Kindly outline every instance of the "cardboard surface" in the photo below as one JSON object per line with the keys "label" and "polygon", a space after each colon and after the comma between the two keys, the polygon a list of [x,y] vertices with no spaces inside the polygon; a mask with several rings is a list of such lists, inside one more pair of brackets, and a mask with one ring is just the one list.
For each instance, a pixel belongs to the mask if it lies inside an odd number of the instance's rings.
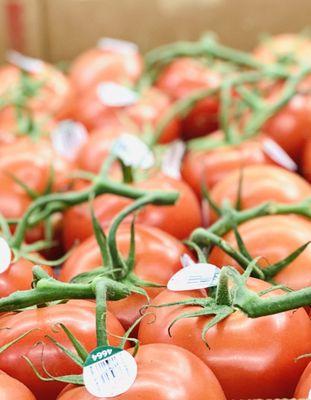
{"label": "cardboard surface", "polygon": [[311,0],[0,0],[0,57],[6,47],[16,47],[27,54],[42,57],[51,61],[70,60],[80,52],[96,43],[100,37],[105,36],[121,38],[137,42],[143,51],[161,44],[180,39],[196,39],[205,31],[216,31],[223,42],[232,46],[248,49],[255,44],[259,33],[264,32],[276,33],[283,32],[297,32],[310,26]]}

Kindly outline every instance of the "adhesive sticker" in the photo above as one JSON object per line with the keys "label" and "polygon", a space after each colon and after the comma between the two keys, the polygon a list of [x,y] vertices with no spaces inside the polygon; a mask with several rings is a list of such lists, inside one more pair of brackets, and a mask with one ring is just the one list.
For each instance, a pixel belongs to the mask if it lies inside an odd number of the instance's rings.
{"label": "adhesive sticker", "polygon": [[12,50],[10,50],[9,52],[8,50],[6,57],[8,62],[22,69],[27,72],[32,73],[36,73],[40,72],[43,68],[45,63],[41,60],[29,57],[22,54],[16,51]]}
{"label": "adhesive sticker", "polygon": [[131,166],[135,168],[139,168],[146,169],[150,168],[154,165],[155,159],[153,153],[145,143],[137,137],[133,135],[127,134],[122,134],[115,142],[112,148],[112,153],[118,158],[127,166]]}
{"label": "adhesive sticker", "polygon": [[53,147],[61,156],[69,160],[74,160],[83,144],[88,140],[88,135],[87,131],[83,124],[70,120],[65,120],[58,123],[56,128],[52,131],[51,135],[51,139]]}
{"label": "adhesive sticker", "polygon": [[219,268],[212,264],[206,263],[191,263],[183,266],[186,266],[173,275],[169,281],[167,285],[168,289],[174,291],[179,291],[200,289],[204,289],[210,287],[216,286],[218,282],[220,272]]}
{"label": "adhesive sticker", "polygon": [[9,267],[11,263],[12,257],[12,253],[10,248],[7,242],[4,238],[0,237],[0,273],[2,273],[6,271]]}
{"label": "adhesive sticker", "polygon": [[138,52],[138,47],[135,43],[128,41],[118,39],[110,38],[101,38],[97,43],[97,47],[101,49],[110,51],[122,54],[132,54]]}
{"label": "adhesive sticker", "polygon": [[283,149],[283,148],[273,140],[270,138],[265,138],[263,142],[264,152],[274,161],[281,166],[291,171],[296,171],[298,167],[297,166],[297,165]]}
{"label": "adhesive sticker", "polygon": [[118,84],[114,82],[103,82],[98,85],[97,90],[97,94],[102,104],[111,107],[124,107],[132,105],[137,102],[139,97],[137,93],[125,86]]}
{"label": "adhesive sticker", "polygon": [[180,258],[183,269],[184,268],[188,267],[196,263],[192,260],[192,258],[187,254],[183,254]]}
{"label": "adhesive sticker", "polygon": [[87,358],[83,367],[83,377],[85,386],[88,392],[94,396],[99,397],[113,397],[125,393],[133,384],[137,375],[137,365],[133,356],[126,351],[120,348],[109,346],[100,346],[92,351]]}
{"label": "adhesive sticker", "polygon": [[170,145],[164,155],[162,163],[162,172],[166,175],[176,179],[181,179],[181,171],[180,173],[181,168],[182,160],[186,150],[185,143],[180,140],[176,140]]}

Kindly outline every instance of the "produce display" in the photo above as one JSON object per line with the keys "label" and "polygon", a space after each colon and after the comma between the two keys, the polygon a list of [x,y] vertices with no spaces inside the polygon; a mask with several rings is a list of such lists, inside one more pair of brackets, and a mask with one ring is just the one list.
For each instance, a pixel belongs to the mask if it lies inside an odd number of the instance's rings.
{"label": "produce display", "polygon": [[143,55],[134,43],[105,38],[63,68],[11,51],[0,71],[0,399],[75,400],[108,399],[140,400],[311,399],[311,38],[296,34],[284,34],[266,38],[250,53],[223,46],[211,33],[194,42],[177,42],[154,49]]}

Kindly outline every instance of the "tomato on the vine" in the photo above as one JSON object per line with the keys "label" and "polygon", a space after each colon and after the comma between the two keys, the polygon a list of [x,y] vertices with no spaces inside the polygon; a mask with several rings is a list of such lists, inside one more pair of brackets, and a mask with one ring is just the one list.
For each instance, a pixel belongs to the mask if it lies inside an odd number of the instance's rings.
{"label": "tomato on the vine", "polygon": [[309,362],[308,366],[307,366],[302,375],[299,381],[295,391],[294,398],[297,399],[302,399],[310,397],[311,383],[311,362]]}
{"label": "tomato on the vine", "polygon": [[17,380],[8,375],[2,371],[0,371],[0,398],[7,400],[15,400],[19,399],[26,400],[35,400],[34,396],[26,386]]}
{"label": "tomato on the vine", "polygon": [[[225,400],[225,396],[220,385],[212,371],[196,356],[183,348],[167,344],[147,344],[139,347],[138,352],[135,357],[138,369],[138,373],[134,383],[127,392],[113,397],[117,400],[136,400],[138,399],[151,400],[157,399],[162,400]],[[83,387],[67,386],[56,400],[92,400],[97,398],[92,395]],[[107,397],[101,397],[102,400],[107,399]]]}
{"label": "tomato on the vine", "polygon": [[305,178],[310,182],[311,182],[311,139],[308,139],[304,147],[302,156],[301,165],[302,173]]}
{"label": "tomato on the vine", "polygon": [[[201,336],[204,325],[211,320],[213,316],[200,316],[179,319],[171,328],[171,337],[168,332],[168,328],[175,318],[180,316],[184,313],[202,310],[199,306],[176,305],[167,307],[154,308],[150,310],[153,315],[146,316],[141,322],[138,337],[141,344],[154,343],[166,343],[178,345],[191,351],[204,361],[216,375],[228,399],[271,398],[286,398],[291,397],[301,374],[308,361],[302,359],[298,361],[294,360],[300,355],[311,351],[311,322],[305,310],[301,309],[253,319],[238,310],[222,321],[208,330],[206,334],[207,347]],[[204,296],[198,291],[176,292],[165,290],[152,301],[153,306]],[[257,292],[269,288],[270,284],[250,277],[247,284],[250,290]],[[284,293],[275,291],[264,296],[275,296]]]}

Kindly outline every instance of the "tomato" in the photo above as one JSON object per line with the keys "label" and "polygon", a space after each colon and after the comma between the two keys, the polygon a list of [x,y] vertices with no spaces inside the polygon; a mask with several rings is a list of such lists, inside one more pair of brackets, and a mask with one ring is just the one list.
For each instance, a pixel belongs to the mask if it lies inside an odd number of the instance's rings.
{"label": "tomato", "polygon": [[[216,88],[220,83],[221,78],[219,73],[208,68],[198,61],[190,58],[181,58],[175,60],[164,68],[156,82],[156,86],[169,95],[174,101],[186,98],[190,96],[195,92],[203,89]],[[207,134],[218,129],[218,121],[219,99],[216,97],[210,97],[198,102],[186,117],[182,120],[182,131],[184,139],[189,139]]]}
{"label": "tomato", "polygon": [[[294,173],[279,167],[271,165],[254,165],[246,167],[241,171],[235,171],[227,175],[213,187],[210,194],[215,203],[221,206],[225,200],[229,200],[232,205],[235,205],[238,195],[239,182],[242,173],[242,187],[240,201],[241,205],[241,209],[245,209],[254,207],[268,201],[274,201],[282,203],[295,203],[311,196],[311,186],[301,177]],[[209,210],[209,216],[211,222],[215,221],[216,217],[212,210]]]}
{"label": "tomato", "polygon": [[36,400],[34,396],[27,387],[17,380],[13,378],[1,371],[0,372],[0,398],[7,400],[14,400],[18,399],[27,400]]}
{"label": "tomato", "polygon": [[272,63],[276,61],[282,61],[286,64],[309,62],[311,55],[311,40],[306,36],[301,35],[297,34],[287,33],[285,34],[279,34],[268,38],[263,41],[255,48],[253,52],[254,56],[262,62],[267,63]]}
{"label": "tomato", "polygon": [[[201,196],[202,183],[205,182],[208,189],[212,188],[215,184],[221,180],[230,172],[236,169],[240,169],[246,166],[254,164],[268,164],[272,162],[264,152],[262,140],[256,138],[237,145],[222,146],[212,150],[191,150],[187,152],[182,165],[182,175],[184,180],[191,186],[198,196]],[[221,132],[217,132],[209,136],[212,138],[219,139],[223,136]]]}
{"label": "tomato", "polygon": [[301,165],[302,169],[302,173],[305,178],[310,182],[311,182],[311,139],[309,139],[306,143],[303,149],[303,153]]}
{"label": "tomato", "polygon": [[[138,188],[149,190],[161,190],[176,191],[181,194],[175,205],[169,206],[159,206],[149,205],[139,212],[136,220],[140,223],[157,227],[180,239],[186,238],[197,227],[201,225],[201,213],[199,203],[190,187],[185,183],[161,174],[156,174],[148,179],[135,184]],[[65,211],[63,221],[63,241],[66,248],[70,248],[77,240],[82,241],[91,235],[93,231],[89,204],[85,203],[80,205],[74,206]],[[126,206],[130,204],[131,200],[111,194],[105,194],[99,196],[94,200],[93,204],[96,216],[104,228],[108,226],[112,218]]]}
{"label": "tomato", "polygon": [[110,48],[111,49],[96,47],[88,50],[78,56],[72,63],[69,76],[73,85],[78,92],[84,92],[90,90],[88,89],[102,81],[112,81],[126,84],[131,83],[135,83],[141,75],[143,67],[143,62],[142,57],[136,49],[125,52],[121,50]]}
{"label": "tomato", "polygon": [[[208,330],[206,337],[209,349],[202,339],[201,334],[204,326],[214,316],[206,316],[191,318],[184,318],[175,323],[171,329],[171,338],[168,333],[168,327],[175,318],[186,312],[192,312],[202,308],[195,306],[173,306],[150,309],[154,315],[147,316],[141,321],[138,338],[142,344],[153,343],[168,343],[177,345],[187,349],[195,354],[210,367],[218,379],[228,399],[273,398],[287,398],[292,396],[294,389],[307,361],[303,360],[295,361],[296,356],[310,352],[311,346],[311,323],[307,314],[303,308],[294,311],[290,311],[254,319],[249,318],[241,311],[236,311],[220,323]],[[164,290],[153,300],[152,305],[159,305],[187,299],[191,297],[202,297],[199,291],[175,292]],[[250,277],[248,281],[248,287],[257,292],[271,286],[267,283]],[[270,293],[265,296],[283,295],[283,291]]]}
{"label": "tomato", "polygon": [[[102,103],[98,91],[98,86],[94,86],[83,96],[81,96],[77,99],[74,114],[75,119],[79,120],[90,130],[103,128],[108,125],[117,124],[131,127],[139,132],[143,132],[146,128],[155,127],[172,103],[167,95],[156,88],[152,88],[145,90],[134,104],[126,106],[108,106]],[[160,143],[166,143],[179,137],[179,120],[173,119],[165,129],[161,137]]]}
{"label": "tomato", "polygon": [[[198,357],[186,350],[176,346],[165,344],[148,344],[140,347],[135,358],[137,362],[138,372],[135,382],[127,392],[114,397],[117,400],[136,400],[140,399],[149,400],[194,400],[225,400],[225,396],[219,383],[212,372]],[[68,387],[58,398],[58,400],[92,400],[97,398],[88,393],[84,387]],[[107,397],[101,397],[102,400],[107,399]]]}
{"label": "tomato", "polygon": [[308,366],[307,366],[302,375],[299,381],[295,391],[294,397],[297,399],[309,398],[310,397],[311,383],[311,362],[309,362]]}
{"label": "tomato", "polygon": [[[311,236],[311,221],[295,215],[272,215],[251,220],[244,223],[239,226],[239,232],[248,250],[252,257],[263,257],[259,262],[262,268],[281,260],[288,256],[295,250],[309,241]],[[295,290],[310,286],[311,284],[311,247],[309,246],[292,262],[274,277],[275,282],[283,284]],[[212,252],[209,258],[210,262],[220,266],[227,265],[238,266],[236,262],[226,255],[220,249],[215,247]],[[236,246],[234,235],[231,231],[223,237],[232,245]]]}
{"label": "tomato", "polygon": [[[160,284],[166,285],[171,276],[181,268],[180,261],[181,255],[188,252],[186,247],[176,239],[167,233],[155,228],[141,225],[137,225],[135,229],[135,239],[136,243],[135,256],[135,274],[141,279]],[[102,265],[102,261],[98,245],[94,236],[92,236],[75,248],[70,256],[61,269],[60,279],[64,281],[69,281],[75,276],[81,273],[89,271]],[[134,294],[123,300],[110,302],[110,308],[121,322],[126,329],[136,320],[139,315],[139,311],[142,306],[146,304],[146,297]],[[130,226],[126,224],[120,227],[117,234],[117,240],[118,248],[123,257],[126,258],[128,254],[130,245]],[[148,294],[152,297],[159,293],[161,289],[155,288],[147,288]]]}
{"label": "tomato", "polygon": [[[73,97],[73,91],[70,82],[63,73],[50,64],[42,62],[42,67],[37,71],[28,74],[30,79],[35,82],[41,82],[42,86],[37,91],[35,95],[27,100],[27,107],[33,112],[42,112],[46,115],[51,115],[60,118],[65,117],[71,108]],[[15,66],[11,65],[0,67],[0,79],[1,83],[0,90],[0,95],[4,97],[21,85],[21,70]]]}
{"label": "tomato", "polygon": [[[22,258],[10,264],[8,269],[0,274],[0,297],[4,297],[9,295],[17,290],[25,290],[30,289],[33,280],[32,269],[35,264],[23,258]],[[53,270],[49,267],[45,266],[43,269],[51,275],[53,275]]]}
{"label": "tomato", "polygon": [[[56,381],[46,382],[40,380],[22,357],[24,355],[28,357],[39,371],[44,375],[43,365],[51,375],[57,376],[80,373],[81,369],[45,335],[50,335],[67,348],[74,350],[73,346],[65,334],[57,324],[63,323],[89,351],[96,347],[95,322],[95,304],[88,301],[71,301],[65,304],[52,305],[47,307],[25,310],[21,312],[8,314],[0,318],[0,346],[10,342],[33,328],[33,331],[10,347],[0,355],[0,368],[5,372],[25,384],[34,394],[37,398],[50,400],[54,400],[65,384]],[[109,339],[112,345],[118,345],[118,339],[114,335],[122,336],[124,331],[120,323],[113,314],[108,313],[107,318],[108,331],[110,335]]]}
{"label": "tomato", "polygon": [[[299,161],[304,144],[307,138],[310,137],[311,113],[311,96],[310,92],[311,86],[311,76],[308,76],[299,84],[297,94],[295,94],[285,107],[284,107],[264,124],[262,129],[266,134],[270,136],[293,158]],[[280,96],[280,92],[283,88],[282,85],[275,85],[268,97],[268,102],[275,102]]]}

